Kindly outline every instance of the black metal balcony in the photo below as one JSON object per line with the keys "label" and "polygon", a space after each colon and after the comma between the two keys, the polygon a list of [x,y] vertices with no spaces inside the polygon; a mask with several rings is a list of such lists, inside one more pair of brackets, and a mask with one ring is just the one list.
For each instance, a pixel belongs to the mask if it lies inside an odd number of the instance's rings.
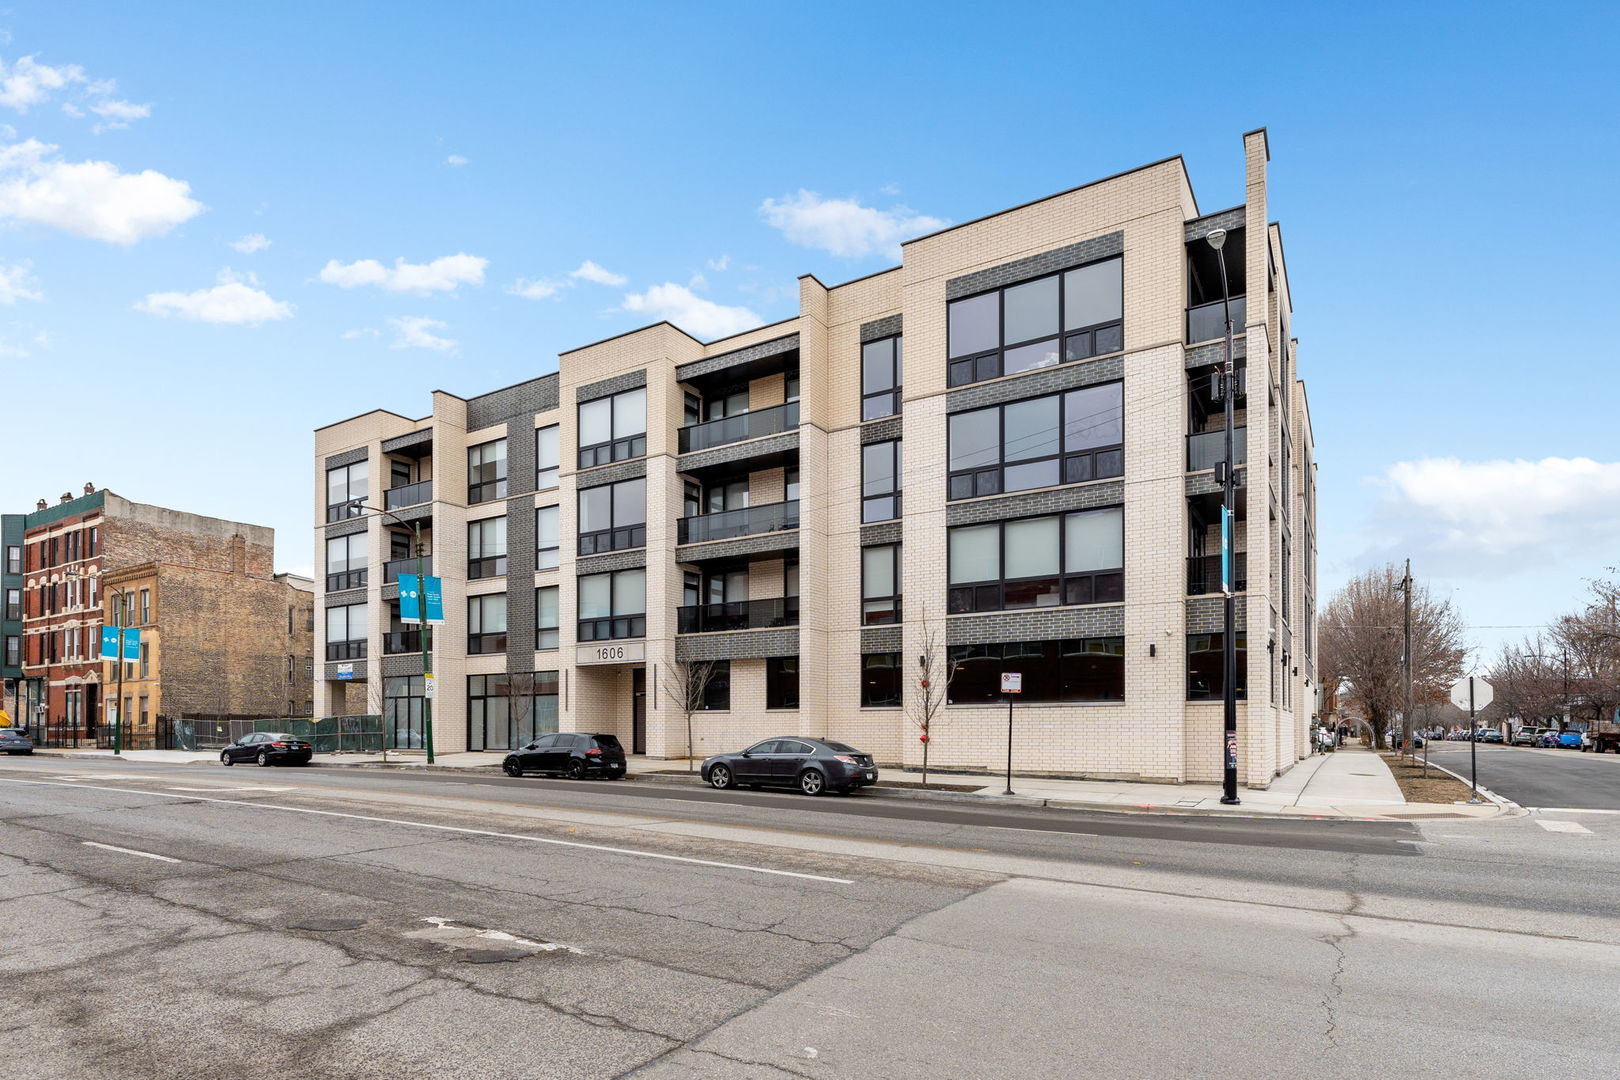
{"label": "black metal balcony", "polygon": [[[418,570],[418,561],[416,557],[411,556],[387,561],[383,564],[383,584],[396,583],[401,574],[416,574]],[[421,558],[422,575],[427,576],[433,574],[433,563],[431,555],[426,555]]]}
{"label": "black metal balcony", "polygon": [[368,579],[368,568],[361,568],[326,574],[326,592],[337,592],[365,587]]}
{"label": "black metal balcony", "polygon": [[793,401],[784,404],[681,428],[679,432],[679,450],[683,453],[702,450],[793,430],[799,426],[799,402]]}
{"label": "black metal balcony", "polygon": [[[1187,591],[1190,596],[1221,593],[1221,556],[1217,555],[1189,557],[1187,561],[1188,579]],[[1232,557],[1233,588],[1235,592],[1246,591],[1246,552],[1233,552]]]}
{"label": "black metal balcony", "polygon": [[799,500],[781,502],[683,518],[678,520],[678,543],[693,543],[797,529],[799,525]]}
{"label": "black metal balcony", "polygon": [[432,501],[432,480],[427,480],[388,489],[385,493],[385,509],[394,510],[427,503]]}
{"label": "black metal balcony", "polygon": [[[1224,338],[1226,312],[1222,301],[1218,301],[1188,308],[1186,314],[1187,343],[1192,344]],[[1244,334],[1246,325],[1246,296],[1240,295],[1230,297],[1230,313],[1234,336]]]}
{"label": "black metal balcony", "polygon": [[[1224,429],[1187,436],[1187,471],[1198,472],[1216,468],[1219,463],[1225,460]],[[1238,467],[1246,464],[1246,427],[1238,427],[1233,432],[1234,450]]]}
{"label": "black metal balcony", "polygon": [[396,655],[416,653],[421,652],[421,630],[405,630],[401,631],[384,632],[382,639],[382,647],[384,655]]}
{"label": "black metal balcony", "polygon": [[690,633],[763,629],[797,625],[799,618],[799,597],[792,596],[726,603],[689,606],[678,608],[678,633]]}

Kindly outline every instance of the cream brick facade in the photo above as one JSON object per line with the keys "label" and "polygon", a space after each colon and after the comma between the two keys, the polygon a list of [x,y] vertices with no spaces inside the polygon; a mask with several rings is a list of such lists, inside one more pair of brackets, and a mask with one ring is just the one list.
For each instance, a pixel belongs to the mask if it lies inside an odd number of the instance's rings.
{"label": "cream brick facade", "polygon": [[[1206,633],[1220,595],[1188,595],[1191,546],[1219,538],[1189,518],[1211,474],[1189,472],[1190,395],[1205,392],[1206,366],[1220,342],[1189,339],[1190,259],[1217,220],[1241,246],[1246,324],[1234,328],[1247,376],[1238,425],[1251,430],[1235,549],[1246,553],[1248,587],[1238,597],[1247,624],[1246,699],[1239,703],[1240,769],[1244,784],[1261,787],[1310,751],[1307,735],[1315,701],[1315,451],[1295,344],[1287,335],[1290,301],[1280,228],[1266,218],[1266,165],[1269,153],[1263,129],[1244,136],[1246,195],[1243,205],[1201,215],[1181,158],[1169,159],[906,243],[901,266],[835,287],[801,277],[799,316],[707,345],[664,322],[562,354],[557,373],[469,400],[436,391],[428,418],[372,412],[316,432],[315,461],[317,551],[333,535],[363,526],[328,518],[327,472],[363,456],[370,470],[367,505],[381,505],[400,444],[416,475],[433,481],[432,502],[401,509],[421,520],[443,583],[447,624],[435,630],[436,745],[443,752],[484,741],[490,750],[506,743],[469,722],[468,676],[556,672],[555,721],[563,730],[609,731],[654,757],[686,754],[686,719],[670,691],[686,657],[730,657],[729,707],[698,712],[694,753],[704,755],[773,734],[802,734],[853,742],[885,762],[915,764],[922,755],[912,704],[918,699],[914,673],[928,631],[966,646],[996,626],[1029,626],[1030,641],[1082,636],[1123,639],[1123,700],[1015,705],[1014,769],[1022,772],[1178,782],[1216,780],[1220,771],[1220,701],[1189,701],[1189,633]],[[1123,603],[1019,608],[1019,622],[995,612],[949,613],[948,520],[1015,520],[1042,496],[1111,498],[1124,509]],[[1011,403],[1122,372],[1124,477],[953,501],[948,497],[949,415],[978,407],[964,391]],[[948,308],[974,282],[1013,285],[1095,260],[1063,252],[1106,249],[1121,260],[1124,347],[1018,374],[948,386]],[[379,686],[405,673],[411,658],[382,654],[392,589],[380,575],[391,525],[377,514],[365,518],[370,566],[365,659],[355,659],[353,683],[338,681],[317,646],[317,712],[374,712],[383,708]],[[940,710],[932,729],[930,764],[945,769],[998,771],[1005,764],[1007,711],[1003,704],[950,704]],[[602,566],[645,569],[644,636],[583,643],[579,640],[579,576]],[[606,481],[645,476],[646,546],[579,555],[578,492]],[[467,655],[467,597],[506,593],[509,613],[533,620],[530,589],[556,585],[560,602],[559,648],[531,651],[533,628],[511,625],[506,653]],[[581,403],[612,391],[645,391],[645,454],[582,468],[578,428]],[[863,326],[898,324],[904,347],[903,408],[893,417],[861,422]],[[891,525],[862,522],[862,433],[897,430],[903,457],[903,514]],[[897,626],[862,626],[862,541],[899,534],[903,621]],[[680,543],[691,483],[746,482],[749,523],[737,537]],[[467,581],[467,522],[507,515],[509,573]],[[467,447],[503,437],[507,440],[507,497],[467,506]],[[724,437],[725,420],[693,422],[688,411],[745,389],[746,415],[761,424],[784,414],[796,376],[798,423]],[[899,653],[902,707],[862,707],[863,652]],[[560,569],[536,570],[521,516],[555,504],[560,518]],[[700,607],[721,572],[746,570],[746,587],[724,597],[732,608],[687,612],[688,620],[750,619],[749,628],[681,630],[682,609]],[[768,708],[767,656],[798,661],[798,708]],[[535,492],[534,431],[557,425],[560,484]],[[765,525],[797,473],[797,529]],[[783,618],[791,566],[797,564],[797,621]],[[682,450],[683,431],[712,445]],[[322,593],[320,608],[355,594]],[[1117,628],[1106,633],[1077,634],[1087,624]],[[642,679],[641,722],[632,688]]]}

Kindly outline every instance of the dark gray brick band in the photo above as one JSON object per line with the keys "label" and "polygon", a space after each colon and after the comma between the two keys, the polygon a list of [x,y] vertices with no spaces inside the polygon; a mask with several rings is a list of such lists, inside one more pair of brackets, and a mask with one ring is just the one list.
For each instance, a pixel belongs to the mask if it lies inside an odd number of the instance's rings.
{"label": "dark gray brick band", "polygon": [[902,438],[903,428],[903,418],[897,415],[863,424],[860,430],[862,446]]}
{"label": "dark gray brick band", "polygon": [[384,656],[380,659],[381,675],[387,677],[419,676],[423,674],[420,653]]}
{"label": "dark gray brick band", "polygon": [[647,467],[645,458],[632,461],[610,464],[579,471],[576,475],[576,486],[582,489],[647,476]]}
{"label": "dark gray brick band", "polygon": [[365,603],[367,598],[366,590],[363,588],[326,593],[324,597],[325,607],[338,607]]}
{"label": "dark gray brick band", "polygon": [[1081,637],[1118,636],[1123,635],[1124,609],[1122,605],[1098,605],[1094,606],[1056,609],[1034,609],[988,615],[956,616],[947,620],[947,645],[958,645],[1047,640]]}
{"label": "dark gray brick band", "polygon": [[508,574],[507,579],[507,655],[509,672],[526,672],[532,669],[532,654],[535,650],[536,632],[535,588],[532,577],[536,568],[535,499],[532,494],[507,499]]}
{"label": "dark gray brick band", "polygon": [[872,341],[902,334],[902,324],[903,316],[899,313],[861,324],[859,335],[859,339],[862,344]]}
{"label": "dark gray brick band", "polygon": [[902,647],[902,629],[899,625],[862,628],[860,648],[863,654],[891,652],[899,652]]}
{"label": "dark gray brick band", "polygon": [[469,399],[467,403],[467,431],[471,433],[522,417],[532,417],[537,413],[549,411],[558,408],[560,379],[557,372]]}
{"label": "dark gray brick band", "polygon": [[363,658],[352,661],[336,662],[326,662],[324,676],[327,681],[338,681],[339,665],[345,663],[352,665],[354,674],[362,680],[367,677],[367,661]]}
{"label": "dark gray brick band", "polygon": [[946,285],[946,297],[948,301],[1063,270],[1123,252],[1123,231],[1108,234],[949,280]]}
{"label": "dark gray brick band", "polygon": [[863,526],[861,530],[860,543],[863,547],[901,542],[902,534],[901,522],[897,521],[888,521]]}
{"label": "dark gray brick band", "polygon": [[795,351],[799,348],[799,334],[793,333],[782,337],[730,352],[680,365],[676,369],[676,381],[683,381],[722,371],[728,368],[768,357]]}
{"label": "dark gray brick band", "polygon": [[947,527],[1045,514],[1123,505],[1124,485],[1123,480],[1113,480],[947,505]]}
{"label": "dark gray brick band", "polygon": [[368,459],[368,448],[362,447],[330,456],[325,459],[324,467],[328,470],[358,463]]}
{"label": "dark gray brick band", "polygon": [[369,517],[357,517],[334,522],[325,526],[324,535],[329,538],[351,535],[367,532]]}
{"label": "dark gray brick band", "polygon": [[508,493],[530,492],[534,490],[536,479],[536,439],[533,414],[509,419],[507,426],[507,463],[509,482]]}
{"label": "dark gray brick band", "polygon": [[676,638],[676,659],[681,662],[726,659],[742,659],[798,656],[799,650],[799,628],[781,628],[769,630],[697,635],[683,635]]}
{"label": "dark gray brick band", "polygon": [[398,581],[394,582],[383,584],[380,591],[380,598],[384,601],[397,600],[399,595],[399,586]]}
{"label": "dark gray brick band", "polygon": [[422,445],[431,442],[433,433],[431,428],[426,428],[386,440],[381,443],[381,450],[385,453],[391,453]]}
{"label": "dark gray brick band", "polygon": [[1244,226],[1246,222],[1246,212],[1244,207],[1240,206],[1186,222],[1184,229],[1184,241],[1190,242],[1201,239],[1216,228],[1230,230]]}
{"label": "dark gray brick band", "polygon": [[[1223,486],[1216,481],[1214,471],[1207,470],[1202,472],[1190,475],[1186,479],[1185,495],[1189,496],[1202,495],[1223,495]],[[1239,468],[1234,475],[1234,486],[1240,489],[1246,486],[1246,468]],[[1242,496],[1240,492],[1239,497],[1241,502]]]}
{"label": "dark gray brick band", "polygon": [[797,530],[786,530],[730,540],[684,545],[676,547],[676,562],[697,562],[746,557],[750,555],[778,552],[798,548],[801,536]]}
{"label": "dark gray brick band", "polygon": [[677,471],[690,471],[718,465],[745,461],[755,456],[798,450],[800,436],[796,430],[778,435],[728,445],[710,450],[680,455],[677,465]]}
{"label": "dark gray brick band", "polygon": [[[1184,367],[1190,369],[1211,365],[1224,364],[1224,338],[1211,343],[1207,343],[1186,347]],[[1234,323],[1233,360],[1246,359],[1246,339],[1244,327]]]}
{"label": "dark gray brick band", "polygon": [[1017,377],[967,387],[950,393],[947,402],[947,413],[955,413],[1118,380],[1123,377],[1124,357],[1118,355],[1098,360],[1071,362],[1025,374]]}
{"label": "dark gray brick band", "polygon": [[579,576],[590,574],[645,567],[646,563],[646,549],[634,549],[574,560],[574,569]]}
{"label": "dark gray brick band", "polygon": [[641,369],[577,388],[575,393],[576,401],[582,403],[647,385],[647,370]]}
{"label": "dark gray brick band", "polygon": [[[1224,613],[1223,598],[1219,596],[1189,598],[1186,602],[1186,632],[1190,634],[1219,633],[1224,630]],[[1237,596],[1234,602],[1234,620],[1238,631],[1247,631],[1246,617],[1247,596]]]}
{"label": "dark gray brick band", "polygon": [[433,503],[424,503],[416,506],[402,509],[394,512],[398,519],[407,523],[419,521],[426,521],[430,527],[433,510]]}

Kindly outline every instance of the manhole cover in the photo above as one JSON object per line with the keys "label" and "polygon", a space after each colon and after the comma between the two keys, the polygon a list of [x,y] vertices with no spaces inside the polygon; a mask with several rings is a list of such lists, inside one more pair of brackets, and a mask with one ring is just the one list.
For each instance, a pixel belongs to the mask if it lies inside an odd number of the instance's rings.
{"label": "manhole cover", "polygon": [[287,924],[289,929],[327,932],[332,931],[347,931],[362,928],[365,924],[364,920],[355,918],[319,918],[304,920]]}
{"label": "manhole cover", "polygon": [[516,961],[520,960],[531,954],[526,952],[516,950],[483,949],[464,951],[459,958],[463,962],[483,964]]}

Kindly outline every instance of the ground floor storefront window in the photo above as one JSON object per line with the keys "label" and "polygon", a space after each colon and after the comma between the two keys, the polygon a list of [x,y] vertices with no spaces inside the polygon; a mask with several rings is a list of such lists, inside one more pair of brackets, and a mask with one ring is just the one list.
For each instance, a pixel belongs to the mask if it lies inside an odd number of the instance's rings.
{"label": "ground floor storefront window", "polygon": [[1021,674],[1020,703],[1104,702],[1124,700],[1124,637],[1099,637],[953,646],[950,650],[951,678],[947,700],[953,704],[998,703],[1006,700],[1000,689],[1002,673]]}
{"label": "ground floor storefront window", "polygon": [[558,671],[538,671],[529,673],[509,673],[468,676],[468,748],[473,751],[514,749],[523,746],[542,735],[556,732],[558,728]]}

